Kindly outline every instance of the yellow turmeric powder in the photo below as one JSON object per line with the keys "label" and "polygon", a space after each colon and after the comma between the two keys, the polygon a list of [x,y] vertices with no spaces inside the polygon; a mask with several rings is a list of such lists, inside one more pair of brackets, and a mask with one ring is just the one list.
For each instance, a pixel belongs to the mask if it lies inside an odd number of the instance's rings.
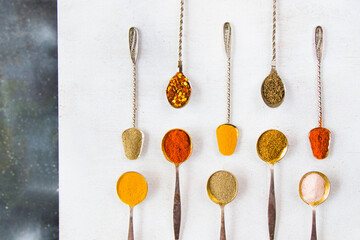
{"label": "yellow turmeric powder", "polygon": [[144,177],[140,174],[136,172],[127,172],[123,174],[122,174],[120,178],[118,179],[116,189],[117,187],[117,193],[121,201],[130,206],[131,207],[133,207],[138,204],[144,200],[147,194],[148,186],[147,188],[147,183]]}

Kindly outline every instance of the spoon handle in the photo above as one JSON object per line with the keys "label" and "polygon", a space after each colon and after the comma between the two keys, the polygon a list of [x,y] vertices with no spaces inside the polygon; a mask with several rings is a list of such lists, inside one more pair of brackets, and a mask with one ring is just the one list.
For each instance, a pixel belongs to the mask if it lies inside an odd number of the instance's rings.
{"label": "spoon handle", "polygon": [[311,240],[317,240],[316,224],[316,210],[317,209],[313,208],[312,213],[312,227]]}
{"label": "spoon handle", "polygon": [[221,209],[221,227],[220,236],[220,240],[226,240],[225,224],[224,209],[224,205],[220,205]]}
{"label": "spoon handle", "polygon": [[315,42],[316,54],[318,61],[321,61],[323,45],[323,30],[321,26],[317,26],[315,30]]}
{"label": "spoon handle", "polygon": [[178,240],[179,238],[180,233],[181,215],[181,204],[180,193],[179,174],[179,169],[178,171],[179,166],[177,164],[176,167],[176,178],[175,193],[174,197],[173,216],[173,220],[174,230],[175,240]]}
{"label": "spoon handle", "polygon": [[225,50],[227,58],[230,58],[231,56],[231,26],[229,22],[225,22],[223,28],[224,42],[225,46]]}
{"label": "spoon handle", "polygon": [[268,211],[268,222],[269,236],[270,240],[273,240],[274,238],[275,231],[276,215],[276,203],[275,199],[274,180],[274,167],[271,163],[270,168],[271,173],[270,188],[269,196]]}
{"label": "spoon handle", "polygon": [[137,28],[133,27],[132,26],[129,30],[129,46],[131,59],[134,65],[136,64],[137,57],[138,53],[138,32]]}
{"label": "spoon handle", "polygon": [[133,224],[133,207],[130,207],[130,211],[129,224],[128,240],[134,240]]}

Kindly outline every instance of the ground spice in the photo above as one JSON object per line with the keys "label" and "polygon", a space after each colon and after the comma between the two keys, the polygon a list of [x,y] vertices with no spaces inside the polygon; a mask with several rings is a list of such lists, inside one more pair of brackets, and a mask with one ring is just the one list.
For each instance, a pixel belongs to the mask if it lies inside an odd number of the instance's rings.
{"label": "ground spice", "polygon": [[327,157],[328,156],[330,140],[331,136],[330,131],[325,128],[319,127],[311,130],[309,134],[309,138],[313,154],[315,158],[319,159],[323,159]]}
{"label": "ground spice", "polygon": [[314,203],[320,201],[323,197],[325,193],[325,185],[326,183],[322,176],[316,173],[312,173],[308,175],[302,180],[301,185],[302,186],[300,186],[302,198],[306,203]]}
{"label": "ground spice", "polygon": [[177,165],[180,164],[189,158],[191,154],[192,150],[192,145],[190,136],[183,130],[179,129],[173,129],[166,133],[162,141],[162,149],[166,159],[172,162]]}
{"label": "ground spice", "polygon": [[125,130],[122,135],[122,139],[125,153],[125,156],[130,160],[134,160],[138,158],[141,152],[142,147],[143,143],[143,133],[139,130],[135,128],[130,128],[126,130]]}
{"label": "ground spice", "polygon": [[239,130],[233,125],[229,124],[222,124],[217,128],[216,133],[217,138],[218,146],[220,153],[226,156],[232,155],[234,152],[236,148],[237,143],[239,134]]}
{"label": "ground spice", "polygon": [[287,146],[288,142],[286,136],[281,132],[277,130],[269,130],[265,132],[259,137],[257,144],[257,149],[259,157],[266,162],[273,164],[274,163],[281,159],[285,154],[287,149]]}
{"label": "ground spice", "polygon": [[144,200],[147,194],[148,188],[147,183],[144,177],[140,174],[136,172],[126,172],[119,178],[117,184],[116,189],[117,187],[117,193],[121,201],[130,206],[131,207],[133,207],[138,204]]}
{"label": "ground spice", "polygon": [[277,105],[281,103],[285,95],[285,90],[284,85],[282,81],[278,75],[277,71],[275,70],[268,75],[264,81],[262,87],[262,95],[264,99],[264,101],[271,105]]}
{"label": "ground spice", "polygon": [[177,72],[176,75],[171,78],[167,87],[166,92],[167,98],[169,102],[173,107],[178,108],[185,106],[189,99],[191,94],[191,87],[189,82],[187,78],[181,72]]}
{"label": "ground spice", "polygon": [[208,181],[207,186],[207,190],[211,200],[218,204],[223,205],[224,205],[230,202],[236,197],[237,193],[237,181],[234,175],[227,171],[218,171],[211,175]]}

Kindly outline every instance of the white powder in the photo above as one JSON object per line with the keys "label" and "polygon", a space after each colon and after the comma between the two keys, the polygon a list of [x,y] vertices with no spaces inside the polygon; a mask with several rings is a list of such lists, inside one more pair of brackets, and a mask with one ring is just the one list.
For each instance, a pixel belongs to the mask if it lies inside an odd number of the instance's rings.
{"label": "white powder", "polygon": [[301,192],[304,200],[308,203],[313,203],[318,201],[321,200],[325,192],[325,181],[320,175],[316,173],[312,173],[305,177],[302,182],[301,187]]}

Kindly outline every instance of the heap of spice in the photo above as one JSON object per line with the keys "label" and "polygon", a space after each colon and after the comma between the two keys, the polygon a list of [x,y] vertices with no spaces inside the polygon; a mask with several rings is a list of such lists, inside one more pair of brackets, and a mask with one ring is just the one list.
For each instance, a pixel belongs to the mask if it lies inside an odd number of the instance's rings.
{"label": "heap of spice", "polygon": [[172,106],[176,108],[180,108],[186,105],[186,104],[189,100],[191,93],[191,87],[187,78],[181,72],[177,72],[175,76],[170,80],[166,90],[166,95],[169,102]]}
{"label": "heap of spice", "polygon": [[168,131],[165,135],[162,141],[162,149],[166,159],[172,162],[177,165],[178,165],[185,161],[190,157],[192,150],[192,145],[190,136],[183,130],[181,129],[175,129]]}
{"label": "heap of spice", "polygon": [[117,187],[117,193],[121,201],[130,206],[131,207],[133,207],[138,204],[144,200],[147,194],[148,186],[147,188],[147,183],[144,177],[140,174],[136,172],[126,172],[119,178],[117,184],[116,189]]}
{"label": "heap of spice", "polygon": [[258,154],[260,158],[264,161],[269,163],[272,164],[276,162],[282,158],[285,154],[287,149],[288,142],[286,136],[281,132],[277,130],[269,130],[265,132],[259,137],[257,144]]}
{"label": "heap of spice", "polygon": [[310,203],[315,203],[321,200],[323,197],[325,193],[325,185],[326,183],[322,176],[314,172],[308,175],[303,179],[301,183],[300,190],[302,195],[302,199],[307,203],[312,204]]}
{"label": "heap of spice", "polygon": [[278,74],[276,70],[270,73],[265,79],[262,86],[262,93],[263,99],[267,104],[272,106],[276,106],[280,105],[284,98],[285,94],[285,90],[284,85]]}
{"label": "heap of spice", "polygon": [[313,154],[315,158],[320,159],[324,159],[328,156],[330,141],[331,135],[329,130],[325,128],[321,127],[319,127],[311,130],[309,134],[309,138]]}
{"label": "heap of spice", "polygon": [[230,202],[236,197],[237,193],[237,181],[233,174],[229,172],[225,171],[218,171],[211,175],[208,181],[207,190],[211,200],[218,204],[223,205],[224,205]]}

